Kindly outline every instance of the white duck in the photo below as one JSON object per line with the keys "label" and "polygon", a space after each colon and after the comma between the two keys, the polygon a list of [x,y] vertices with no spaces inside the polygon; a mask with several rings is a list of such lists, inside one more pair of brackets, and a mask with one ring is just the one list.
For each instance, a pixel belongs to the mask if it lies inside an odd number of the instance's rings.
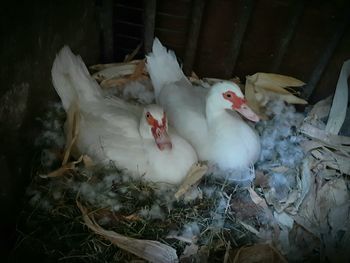
{"label": "white duck", "polygon": [[142,108],[125,102],[117,98],[109,98],[102,95],[99,85],[90,75],[80,56],[75,56],[66,45],[57,55],[52,68],[52,76],[53,84],[62,101],[62,103],[66,112],[72,103],[78,103],[80,113],[79,134],[77,141],[77,147],[79,151],[92,157],[95,162],[107,164],[112,160],[119,167],[128,169],[133,174],[154,182],[163,182],[177,184],[183,180],[193,163],[197,162],[196,153],[190,144],[168,128],[167,118],[162,108],[156,105],[150,105]]}
{"label": "white duck", "polygon": [[260,152],[260,142],[259,137],[255,131],[241,118],[237,112],[241,114],[250,120],[256,122],[259,118],[247,105],[243,94],[238,86],[231,82],[223,82],[213,85],[209,90],[201,87],[193,86],[185,76],[180,68],[175,55],[172,51],[167,51],[157,38],[153,42],[152,53],[147,56],[147,68],[151,78],[155,91],[156,98],[158,103],[163,106],[170,122],[181,136],[186,139],[192,144],[196,151],[200,160],[207,160],[218,165],[222,170],[247,168],[254,163],[258,159]]}

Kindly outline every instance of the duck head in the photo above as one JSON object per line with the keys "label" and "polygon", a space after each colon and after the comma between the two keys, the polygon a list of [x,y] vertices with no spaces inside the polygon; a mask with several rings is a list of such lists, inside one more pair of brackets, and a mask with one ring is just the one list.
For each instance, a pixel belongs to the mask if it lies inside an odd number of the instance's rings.
{"label": "duck head", "polygon": [[246,118],[256,123],[260,119],[258,115],[254,113],[252,109],[248,106],[243,94],[239,87],[235,83],[226,81],[218,83],[212,86],[210,91],[208,94],[208,100],[212,104],[212,108],[221,109],[228,109],[236,111]]}
{"label": "duck head", "polygon": [[170,138],[168,134],[168,124],[166,115],[163,109],[156,105],[149,105],[143,109],[143,115],[141,116],[140,125],[140,133],[143,138],[153,138],[159,150],[163,151],[163,150],[172,148],[172,144]]}

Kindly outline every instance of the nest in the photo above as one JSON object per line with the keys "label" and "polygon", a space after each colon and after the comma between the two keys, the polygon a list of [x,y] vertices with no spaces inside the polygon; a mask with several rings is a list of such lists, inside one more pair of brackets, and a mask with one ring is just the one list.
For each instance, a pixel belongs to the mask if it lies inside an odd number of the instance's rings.
{"label": "nest", "polygon": [[[118,169],[112,162],[108,167],[92,166],[88,156],[72,157],[75,138],[79,132],[76,128],[77,116],[73,108],[67,116],[67,137],[64,141],[63,125],[66,116],[59,104],[55,104],[43,120],[44,132],[37,142],[39,155],[33,165],[33,180],[27,192],[29,200],[22,212],[18,226],[20,236],[13,256],[18,258],[29,248],[42,255],[49,261],[86,262],[179,262],[252,262],[271,261],[280,262],[293,261],[326,259],[335,262],[346,261],[348,257],[345,252],[350,239],[349,226],[350,197],[348,189],[349,161],[349,137],[328,134],[324,120],[331,108],[331,99],[322,101],[303,113],[296,113],[294,107],[285,103],[305,104],[290,87],[302,86],[302,82],[293,78],[274,74],[258,73],[247,78],[245,89],[248,104],[266,119],[256,127],[262,139],[262,155],[256,166],[254,183],[246,185],[238,184],[223,176],[215,176],[216,172],[211,170],[202,179],[202,174],[178,189],[173,186],[148,183],[141,179],[132,179],[126,170]],[[149,81],[142,61],[133,61],[122,64],[98,65],[92,69],[99,71],[93,75],[109,93],[131,96],[136,93],[122,91],[136,81]],[[213,79],[199,80],[194,73],[190,79],[196,85],[207,86],[219,80]],[[149,90],[146,84],[143,91],[149,98]],[[140,102],[143,98],[130,98]]]}

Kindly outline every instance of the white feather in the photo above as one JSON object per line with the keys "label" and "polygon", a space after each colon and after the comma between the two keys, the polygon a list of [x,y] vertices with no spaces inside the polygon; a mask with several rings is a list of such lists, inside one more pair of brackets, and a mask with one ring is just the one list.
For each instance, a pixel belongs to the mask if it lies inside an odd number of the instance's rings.
{"label": "white feather", "polygon": [[64,47],[57,55],[52,70],[52,77],[54,86],[61,99],[66,111],[76,99],[79,106],[81,116],[79,134],[77,141],[77,146],[81,153],[90,155],[95,161],[102,163],[114,162],[119,167],[129,169],[135,176],[139,176],[152,181],[174,183],[180,183],[187,173],[192,164],[196,162],[197,158],[194,150],[186,141],[169,130],[169,134],[173,146],[171,150],[160,151],[156,145],[149,126],[145,120],[145,112],[149,111],[155,118],[160,120],[163,115],[163,109],[155,105],[149,105],[145,109],[128,103],[117,98],[109,98],[103,96],[97,83],[90,75],[85,65],[80,57],[73,54],[68,47]]}
{"label": "white feather", "polygon": [[226,169],[247,168],[257,160],[260,152],[260,145],[259,138],[255,131],[235,112],[225,110],[233,105],[222,97],[222,93],[228,90],[232,91],[240,97],[244,97],[238,86],[228,82],[218,83],[208,90],[192,86],[183,73],[179,65],[173,52],[167,51],[156,38],[153,45],[152,53],[147,56],[147,68],[155,88],[156,98],[159,104],[163,106],[167,114],[170,124],[174,126],[178,133],[192,144],[201,160],[207,160],[216,163],[222,169]]}

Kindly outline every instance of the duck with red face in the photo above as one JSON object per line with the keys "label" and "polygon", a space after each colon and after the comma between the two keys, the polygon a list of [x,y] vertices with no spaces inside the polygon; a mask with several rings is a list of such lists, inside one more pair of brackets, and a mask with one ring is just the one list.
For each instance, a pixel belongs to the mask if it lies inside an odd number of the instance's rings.
{"label": "duck with red face", "polygon": [[56,57],[52,69],[52,78],[54,87],[61,99],[64,109],[68,112],[73,103],[78,105],[80,119],[79,124],[79,134],[75,145],[80,154],[86,154],[90,156],[95,164],[105,164],[109,166],[111,162],[118,168],[127,169],[129,175],[149,181],[176,184],[181,183],[193,164],[198,161],[197,156],[192,146],[175,132],[168,128],[167,118],[162,107],[155,105],[141,106],[128,103],[116,97],[105,97],[98,83],[94,80],[80,57],[73,54],[69,47],[64,46]]}
{"label": "duck with red face", "polygon": [[197,152],[199,159],[205,161],[216,164],[220,169],[235,169],[248,168],[257,161],[260,154],[260,141],[259,137],[253,128],[241,116],[252,122],[257,122],[260,118],[247,104],[246,100],[238,85],[229,81],[218,82],[208,89],[192,85],[183,73],[173,52],[168,50],[160,43],[158,39],[154,39],[152,53],[147,56],[147,68],[151,78],[154,88],[157,102],[166,110],[169,122],[176,129],[179,134],[190,142]]}
{"label": "duck with red face", "polygon": [[152,113],[148,111],[146,112],[145,117],[147,121],[151,128],[151,132],[154,138],[156,144],[158,148],[162,151],[166,149],[172,149],[172,144],[169,136],[167,132],[167,120],[165,112],[162,113],[162,117],[160,119],[156,119],[157,117],[159,118],[160,117],[158,112],[154,110],[155,112],[154,111],[155,118]]}

